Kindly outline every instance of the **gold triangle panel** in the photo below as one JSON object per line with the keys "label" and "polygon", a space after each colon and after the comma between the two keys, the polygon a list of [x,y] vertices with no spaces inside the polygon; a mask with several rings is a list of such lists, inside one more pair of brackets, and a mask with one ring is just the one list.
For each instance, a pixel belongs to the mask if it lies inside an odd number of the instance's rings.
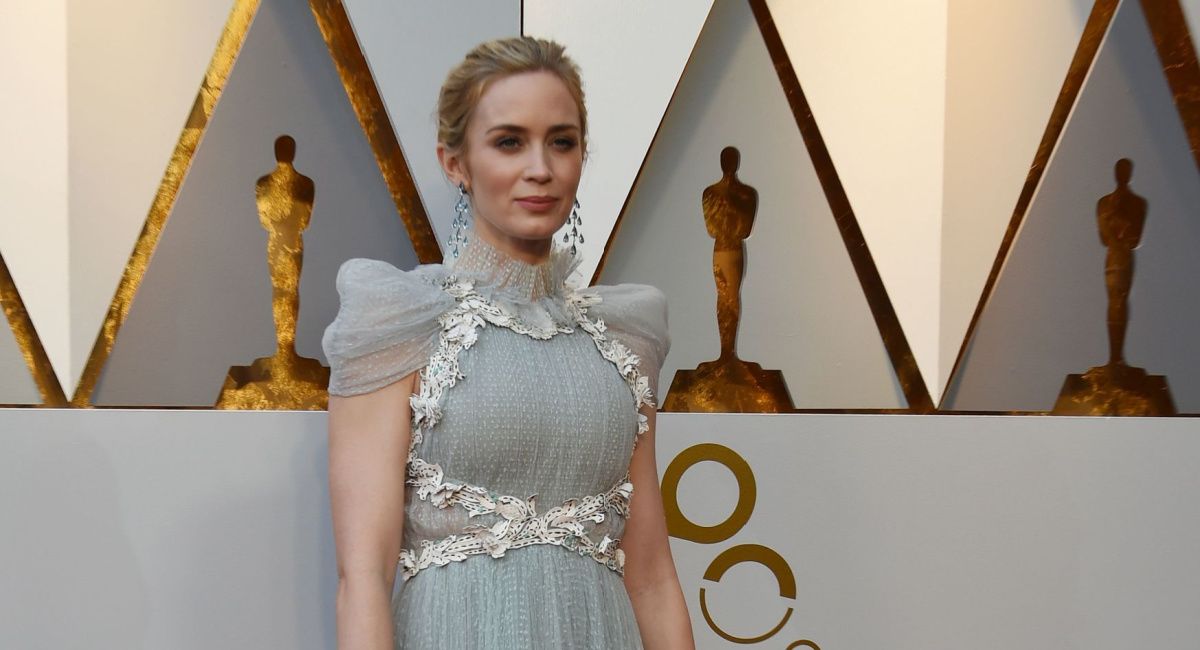
{"label": "gold triangle panel", "polygon": [[642,282],[662,287],[670,303],[672,349],[658,391],[668,410],[709,411],[932,410],[931,400],[765,2],[738,0],[716,0],[605,250],[596,278],[605,283]]}
{"label": "gold triangle panel", "polygon": [[0,255],[0,307],[3,311],[8,329],[0,335],[0,406],[36,405],[57,406],[66,406],[66,399],[36,331],[2,255]]}
{"label": "gold triangle panel", "polygon": [[[155,205],[165,205],[163,216],[152,213],[93,354],[75,404],[103,406],[212,406],[223,392],[252,379],[274,351],[277,369],[295,365],[287,359],[304,358],[306,381],[321,382],[320,334],[336,313],[338,299],[333,284],[338,265],[349,257],[376,257],[408,269],[420,261],[437,261],[436,246],[392,130],[339,5],[315,3],[312,8],[285,0],[264,0],[258,5],[238,5],[224,39],[213,66],[229,66],[222,86],[202,91],[201,97],[215,96],[183,136],[199,141],[192,154],[175,161],[166,179],[182,179],[175,187],[165,181]],[[220,52],[237,51],[236,60],[224,64]],[[253,407],[290,407],[259,401]]]}
{"label": "gold triangle panel", "polygon": [[942,405],[945,410],[997,412],[1055,412],[1075,414],[1145,415],[1200,412],[1200,307],[1194,299],[1194,278],[1200,275],[1200,225],[1194,212],[1200,203],[1200,175],[1195,155],[1198,124],[1194,98],[1200,95],[1200,70],[1177,2],[1098,2],[1050,124],[949,383]]}

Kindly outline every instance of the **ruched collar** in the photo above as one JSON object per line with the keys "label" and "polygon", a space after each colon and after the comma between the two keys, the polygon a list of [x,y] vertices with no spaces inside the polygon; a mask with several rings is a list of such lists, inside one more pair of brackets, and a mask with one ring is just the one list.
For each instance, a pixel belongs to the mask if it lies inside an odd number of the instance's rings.
{"label": "ruched collar", "polygon": [[459,258],[448,258],[441,267],[449,278],[470,283],[475,291],[529,326],[539,328],[574,327],[575,321],[567,305],[568,298],[576,290],[567,281],[581,262],[581,254],[572,255],[569,250],[552,243],[551,255],[540,263],[530,264],[496,248],[473,233],[468,244],[461,249]]}
{"label": "ruched collar", "polygon": [[445,265],[449,272],[461,280],[470,280],[479,291],[486,290],[510,302],[536,302],[548,298],[563,298],[567,290],[566,285],[567,279],[581,261],[580,255],[572,255],[567,249],[554,245],[548,258],[540,263],[532,264],[516,258],[485,241],[473,232],[469,243],[461,249],[459,258],[449,258]]}

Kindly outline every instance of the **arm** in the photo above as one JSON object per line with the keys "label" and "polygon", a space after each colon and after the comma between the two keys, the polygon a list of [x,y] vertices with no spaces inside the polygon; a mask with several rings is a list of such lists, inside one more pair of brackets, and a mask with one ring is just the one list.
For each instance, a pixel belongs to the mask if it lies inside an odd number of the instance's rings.
{"label": "arm", "polygon": [[341,650],[392,650],[394,641],[390,602],[402,540],[405,472],[411,431],[409,397],[413,392],[415,373],[374,392],[348,397],[331,396],[329,404],[329,480],[338,573],[338,588],[336,600],[337,646]]}
{"label": "arm", "polygon": [[669,544],[655,458],[655,410],[651,405],[641,408],[649,420],[650,428],[639,441],[631,462],[630,473],[634,488],[630,508],[631,513],[621,545],[626,557],[624,582],[630,597],[644,645],[647,650],[686,649],[694,648],[690,619],[676,572]]}

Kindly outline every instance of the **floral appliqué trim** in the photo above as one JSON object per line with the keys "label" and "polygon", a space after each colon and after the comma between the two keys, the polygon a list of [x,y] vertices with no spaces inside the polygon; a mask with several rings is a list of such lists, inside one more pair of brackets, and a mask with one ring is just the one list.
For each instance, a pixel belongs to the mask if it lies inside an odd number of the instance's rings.
{"label": "floral appliqu\u00e9 trim", "polygon": [[[584,524],[604,522],[612,511],[627,518],[629,500],[633,487],[627,477],[604,494],[568,500],[540,514],[536,510],[534,497],[525,500],[509,496],[494,497],[476,493],[477,487],[459,484],[445,483],[446,488],[435,492],[446,497],[440,500],[436,497],[430,499],[436,506],[447,507],[452,504],[465,505],[473,517],[482,507],[502,517],[492,525],[467,526],[462,532],[436,541],[423,541],[419,552],[406,549],[400,553],[400,566],[406,579],[431,566],[443,566],[451,562],[465,560],[468,556],[487,554],[494,558],[504,557],[506,550],[540,544],[558,545],[590,558],[619,573],[623,573],[624,553],[619,547],[620,540],[605,535],[598,543],[587,536]],[[466,494],[466,498],[459,502],[459,496]]]}
{"label": "floral appliqu\u00e9 trim", "polygon": [[[442,328],[438,346],[420,375],[419,390],[409,399],[412,410],[412,431],[407,466],[407,484],[416,488],[416,496],[439,508],[464,507],[469,517],[497,514],[502,518],[489,526],[469,526],[461,532],[436,541],[424,541],[420,550],[403,549],[398,560],[406,580],[422,569],[485,554],[499,559],[507,549],[539,544],[555,544],[601,563],[618,573],[623,573],[624,559],[619,540],[606,536],[598,542],[587,536],[585,525],[602,523],[611,512],[627,518],[633,486],[627,474],[604,494],[569,499],[541,514],[537,510],[534,496],[525,499],[507,495],[498,495],[485,488],[446,479],[441,467],[417,457],[415,449],[442,417],[441,406],[445,392],[464,377],[458,363],[459,354],[477,342],[479,328],[491,323],[540,340],[575,331],[571,326],[536,327],[501,309],[474,290],[472,283],[448,277],[441,287],[459,302],[438,319]],[[632,392],[638,414],[637,439],[648,430],[648,418],[640,411],[643,405],[655,406],[647,378],[638,371],[639,357],[622,344],[605,336],[606,327],[601,319],[590,320],[586,309],[602,300],[597,294],[571,291],[566,302],[574,321],[592,338],[602,357],[614,364]]]}

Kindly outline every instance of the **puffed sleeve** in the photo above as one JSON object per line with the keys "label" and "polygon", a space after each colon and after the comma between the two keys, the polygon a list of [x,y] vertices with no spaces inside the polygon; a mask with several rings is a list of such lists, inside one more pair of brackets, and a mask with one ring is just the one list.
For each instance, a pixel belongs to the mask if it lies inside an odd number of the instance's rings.
{"label": "puffed sleeve", "polygon": [[328,394],[339,396],[357,395],[382,388],[425,366],[437,343],[440,327],[437,317],[454,305],[454,299],[433,282],[422,266],[412,271],[403,271],[386,262],[361,257],[345,261],[338,271],[336,285],[340,298],[340,307],[336,319],[325,329],[322,345],[331,370]]}
{"label": "puffed sleeve", "polygon": [[661,404],[658,390],[659,376],[664,361],[670,349],[670,340],[668,332],[668,309],[666,296],[658,288],[643,284],[626,283],[615,285],[599,285],[587,288],[602,300],[589,308],[588,315],[593,318],[599,317],[605,322],[608,334],[639,356],[639,372],[648,379],[656,404]]}

